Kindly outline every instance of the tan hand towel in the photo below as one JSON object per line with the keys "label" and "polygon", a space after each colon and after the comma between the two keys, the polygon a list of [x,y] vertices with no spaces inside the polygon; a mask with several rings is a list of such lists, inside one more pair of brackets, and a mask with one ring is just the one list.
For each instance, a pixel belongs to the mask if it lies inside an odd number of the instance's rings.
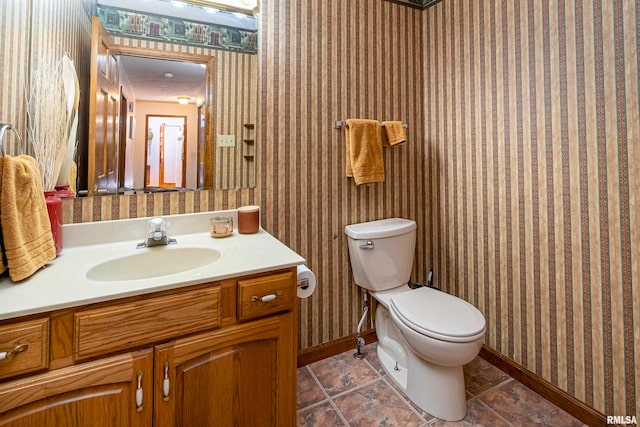
{"label": "tan hand towel", "polygon": [[[0,246],[1,250],[0,259],[0,275],[4,276],[7,271],[6,261],[6,257],[3,238],[3,234],[1,224],[0,226]],[[4,158],[0,156],[0,195],[1,197],[2,185],[1,181],[3,170],[3,162]],[[2,210],[0,204],[0,220],[2,216]]]}
{"label": "tan hand towel", "polygon": [[56,257],[56,252],[51,230],[38,166],[34,158],[29,156],[20,156],[13,158],[6,154],[2,160],[2,168],[0,198],[0,225],[2,229],[4,247],[6,255],[10,278],[14,281],[20,281],[30,276],[43,266]]}
{"label": "tan hand towel", "polygon": [[384,163],[382,153],[382,144],[380,123],[376,120],[354,119],[349,119],[345,122],[347,126],[345,130],[346,140],[346,176],[353,177],[357,185],[368,183],[384,181],[385,176],[384,171]]}
{"label": "tan hand towel", "polygon": [[393,146],[397,144],[406,142],[406,135],[402,121],[383,121],[382,124],[384,128],[383,144],[387,146]]}

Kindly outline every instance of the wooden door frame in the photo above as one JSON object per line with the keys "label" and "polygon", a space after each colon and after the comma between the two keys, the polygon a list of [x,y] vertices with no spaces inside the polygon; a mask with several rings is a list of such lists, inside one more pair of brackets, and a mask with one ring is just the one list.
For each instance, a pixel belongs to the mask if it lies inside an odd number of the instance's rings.
{"label": "wooden door frame", "polygon": [[117,166],[117,179],[118,189],[124,187],[126,153],[127,137],[127,128],[128,124],[127,122],[128,102],[127,98],[122,91],[122,86],[120,89],[120,100],[119,123],[118,153]]}
{"label": "wooden door frame", "polygon": [[[112,71],[119,75],[118,69],[112,70],[110,67],[110,58],[114,58],[113,51],[114,44],[113,40],[101,23],[98,17],[93,17],[92,20],[90,87],[89,94],[90,98],[89,103],[89,115],[87,159],[87,180],[88,194],[93,195],[99,190],[98,186],[102,186],[102,183],[96,181],[96,128],[97,104],[96,97],[99,90],[100,81],[105,80],[111,80]],[[104,46],[106,52],[105,67],[105,73],[102,79],[99,75],[98,52],[99,54],[100,45]],[[118,94],[116,94],[114,88],[114,93],[107,93],[107,96],[117,97],[115,102],[118,103],[120,99]],[[118,88],[119,88],[119,81],[110,81]],[[114,117],[116,130],[118,132],[117,125],[118,127],[117,117]],[[119,106],[116,106],[116,115],[119,111]],[[113,173],[117,173],[117,164],[116,169]],[[105,169],[105,175],[109,171]]]}
{"label": "wooden door frame", "polygon": [[204,104],[199,104],[197,110],[197,132],[196,167],[196,189],[204,188],[205,176],[205,164],[206,140],[206,123],[205,127],[201,126],[201,117],[205,114],[204,109]]}
{"label": "wooden door frame", "polygon": [[186,153],[188,133],[188,116],[186,115],[153,114],[145,114],[145,143],[144,166],[144,175],[143,188],[147,188],[148,176],[147,160],[148,158],[148,140],[147,136],[149,127],[149,117],[172,118],[182,118],[184,122],[184,130],[181,155],[181,161],[182,165],[181,172],[181,187],[186,187]]}

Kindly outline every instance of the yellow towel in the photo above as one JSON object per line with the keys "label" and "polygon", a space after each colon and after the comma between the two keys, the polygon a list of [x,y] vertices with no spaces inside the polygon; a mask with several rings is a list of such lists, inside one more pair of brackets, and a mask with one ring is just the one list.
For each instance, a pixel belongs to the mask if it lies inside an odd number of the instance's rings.
{"label": "yellow towel", "polygon": [[353,177],[357,185],[368,183],[384,181],[385,176],[384,171],[384,163],[382,153],[382,143],[380,123],[376,120],[350,119],[345,122],[347,126],[345,130],[346,138],[346,176]]}
{"label": "yellow towel", "polygon": [[2,165],[1,169],[0,210],[0,226],[2,227],[3,241],[10,278],[14,281],[20,281],[30,276],[40,268],[56,257],[56,252],[51,230],[38,166],[34,158],[27,156],[12,157],[5,155],[0,161]]}
{"label": "yellow towel", "polygon": [[76,184],[77,176],[77,165],[75,161],[71,161],[69,180],[69,188],[76,196],[77,194]]}
{"label": "yellow towel", "polygon": [[384,126],[383,139],[383,144],[387,146],[393,146],[400,143],[406,142],[406,136],[403,124],[401,121],[383,121],[382,124]]}
{"label": "yellow towel", "polygon": [[[0,276],[4,276],[6,271],[8,274],[7,267],[7,263],[5,251],[4,246],[4,242],[2,228],[0,223],[0,246],[1,250],[0,259]],[[2,182],[1,182],[3,171],[3,157],[0,157],[0,195],[2,188]],[[2,216],[2,209],[0,204],[0,220]]]}

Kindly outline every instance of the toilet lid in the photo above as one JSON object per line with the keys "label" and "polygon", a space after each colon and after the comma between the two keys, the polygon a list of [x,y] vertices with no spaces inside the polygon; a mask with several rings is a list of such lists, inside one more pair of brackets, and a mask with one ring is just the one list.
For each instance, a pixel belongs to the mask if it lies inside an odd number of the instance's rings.
{"label": "toilet lid", "polygon": [[471,304],[459,298],[431,288],[423,287],[391,297],[391,304],[402,321],[410,328],[425,335],[444,340],[451,338],[457,341],[464,338],[474,339],[483,334],[486,326],[485,319],[481,312]]}

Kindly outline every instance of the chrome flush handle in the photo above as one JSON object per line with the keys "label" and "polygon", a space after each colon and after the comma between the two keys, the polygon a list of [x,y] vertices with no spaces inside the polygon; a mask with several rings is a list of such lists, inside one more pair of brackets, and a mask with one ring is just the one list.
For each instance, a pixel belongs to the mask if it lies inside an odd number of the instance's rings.
{"label": "chrome flush handle", "polygon": [[374,245],[373,241],[369,240],[365,243],[360,245],[359,247],[362,249],[374,249]]}

